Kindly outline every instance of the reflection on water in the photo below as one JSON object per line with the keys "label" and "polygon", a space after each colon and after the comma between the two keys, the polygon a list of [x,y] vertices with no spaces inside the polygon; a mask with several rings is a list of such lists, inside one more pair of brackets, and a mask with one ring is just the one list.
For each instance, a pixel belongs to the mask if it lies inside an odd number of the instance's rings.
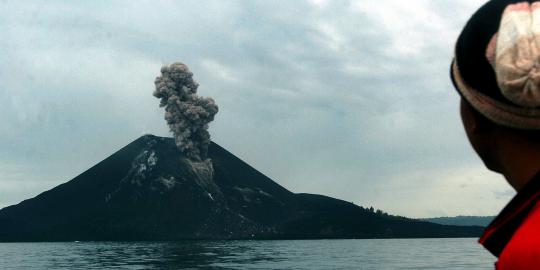
{"label": "reflection on water", "polygon": [[493,269],[494,258],[485,251],[476,243],[476,239],[398,239],[376,240],[320,240],[298,241],[193,241],[171,242],[136,242],[126,243],[104,242],[55,243],[0,243],[0,269],[175,269]]}

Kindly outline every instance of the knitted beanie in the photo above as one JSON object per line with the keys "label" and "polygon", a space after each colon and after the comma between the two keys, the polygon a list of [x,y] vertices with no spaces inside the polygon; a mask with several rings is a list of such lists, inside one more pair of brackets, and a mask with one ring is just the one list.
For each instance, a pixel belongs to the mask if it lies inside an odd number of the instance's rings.
{"label": "knitted beanie", "polygon": [[451,68],[451,76],[455,87],[463,98],[476,110],[494,123],[511,128],[530,130],[540,130],[540,1],[492,0],[481,7],[470,19],[462,31],[456,43],[455,55]]}

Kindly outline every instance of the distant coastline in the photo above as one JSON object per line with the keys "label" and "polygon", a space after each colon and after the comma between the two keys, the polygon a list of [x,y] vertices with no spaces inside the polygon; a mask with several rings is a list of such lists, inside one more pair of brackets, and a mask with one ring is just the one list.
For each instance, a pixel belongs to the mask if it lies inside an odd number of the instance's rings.
{"label": "distant coastline", "polygon": [[434,223],[443,225],[466,226],[476,226],[487,227],[491,223],[495,216],[457,216],[453,217],[446,217],[424,218],[418,220],[420,220]]}

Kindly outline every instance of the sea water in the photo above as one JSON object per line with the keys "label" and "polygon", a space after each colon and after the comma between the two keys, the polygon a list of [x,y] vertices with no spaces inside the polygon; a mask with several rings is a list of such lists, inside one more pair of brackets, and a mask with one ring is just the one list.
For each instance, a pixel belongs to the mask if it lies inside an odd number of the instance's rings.
{"label": "sea water", "polygon": [[482,248],[473,237],[461,239],[381,239],[359,240],[330,240],[212,241],[150,242],[74,242],[52,243],[0,243],[0,269],[493,269],[495,258]]}

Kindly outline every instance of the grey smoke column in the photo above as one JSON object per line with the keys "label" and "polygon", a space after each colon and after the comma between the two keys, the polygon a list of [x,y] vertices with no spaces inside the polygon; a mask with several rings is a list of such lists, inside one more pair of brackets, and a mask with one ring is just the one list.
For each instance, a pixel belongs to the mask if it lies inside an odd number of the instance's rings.
{"label": "grey smoke column", "polygon": [[153,95],[160,99],[160,107],[165,107],[165,119],[174,135],[175,140],[178,147],[188,158],[194,161],[203,161],[207,159],[207,153],[210,142],[210,135],[208,131],[208,124],[213,120],[215,115],[218,111],[218,107],[212,98],[199,97],[197,94],[198,83],[193,80],[193,74],[185,64],[177,62],[169,66],[163,66],[161,69],[161,75],[155,79],[155,84],[156,88]]}

